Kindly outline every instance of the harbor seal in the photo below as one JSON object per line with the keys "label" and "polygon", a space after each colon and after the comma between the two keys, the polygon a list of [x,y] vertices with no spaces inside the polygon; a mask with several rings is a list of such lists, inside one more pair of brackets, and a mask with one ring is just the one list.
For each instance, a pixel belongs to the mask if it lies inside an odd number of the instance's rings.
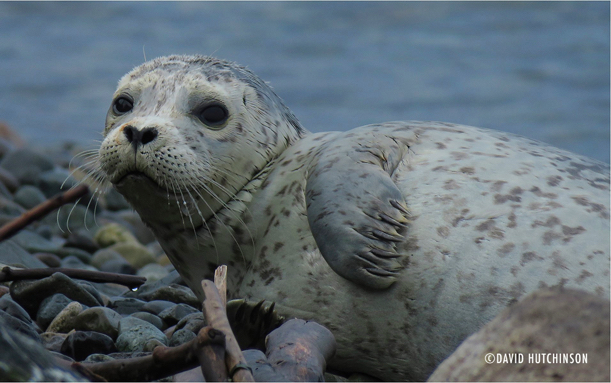
{"label": "harbor seal", "polygon": [[181,276],[201,299],[200,279],[210,278],[218,264],[229,265],[228,290],[230,297],[274,301],[281,316],[314,320],[332,330],[339,348],[330,365],[333,370],[362,372],[384,380],[423,380],[467,337],[520,297],[541,287],[565,286],[583,289],[605,298],[609,293],[609,165],[528,139],[490,130],[438,122],[394,122],[370,125],[344,132],[308,133],[270,87],[247,68],[206,56],[169,56],[146,62],[121,78],[108,113],[98,160],[100,176],[121,192],[153,232]]}

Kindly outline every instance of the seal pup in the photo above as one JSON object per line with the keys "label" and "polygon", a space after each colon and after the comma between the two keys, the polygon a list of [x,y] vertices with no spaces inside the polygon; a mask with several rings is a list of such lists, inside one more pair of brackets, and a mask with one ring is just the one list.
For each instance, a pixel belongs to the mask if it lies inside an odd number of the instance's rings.
{"label": "seal pup", "polygon": [[228,288],[231,297],[273,301],[280,315],[314,320],[332,330],[339,348],[329,366],[339,370],[362,372],[384,380],[422,380],[469,335],[522,296],[543,286],[577,287],[605,297],[609,292],[609,166],[529,139],[495,131],[438,122],[394,122],[365,126],[346,132],[308,133],[268,85],[247,69],[233,63],[204,56],[168,56],[142,64],[121,79],[109,109],[98,161],[102,176],[121,192],[153,232],[181,276],[201,299],[200,279],[209,278],[219,263],[229,265]]}

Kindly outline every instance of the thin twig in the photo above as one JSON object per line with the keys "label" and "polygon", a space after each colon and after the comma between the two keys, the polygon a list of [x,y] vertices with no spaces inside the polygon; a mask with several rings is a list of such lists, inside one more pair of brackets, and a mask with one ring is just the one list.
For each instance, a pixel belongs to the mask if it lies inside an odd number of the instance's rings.
{"label": "thin twig", "polygon": [[66,204],[73,202],[87,194],[90,191],[86,185],[81,185],[62,193],[61,193],[45,201],[12,220],[0,228],[0,242],[11,237],[31,223],[44,217],[49,213]]}
{"label": "thin twig", "polygon": [[225,335],[225,344],[227,369],[230,373],[230,376],[234,382],[254,382],[254,379],[230,326],[227,318],[225,306],[223,305],[218,291],[213,283],[208,280],[203,280],[201,284],[205,297],[203,304],[204,315],[208,324],[214,328],[222,331]]}
{"label": "thin twig", "polygon": [[8,267],[4,267],[0,272],[0,282],[14,281],[28,279],[39,279],[48,277],[57,272],[61,273],[71,278],[81,279],[93,282],[106,283],[114,283],[123,285],[132,288],[139,287],[147,281],[145,277],[122,274],[87,270],[68,268],[44,268],[22,269],[15,269]]}
{"label": "thin twig", "polygon": [[214,277],[214,283],[219,293],[224,307],[227,307],[227,290],[226,286],[227,286],[226,280],[227,276],[227,265],[221,265],[215,270]]}

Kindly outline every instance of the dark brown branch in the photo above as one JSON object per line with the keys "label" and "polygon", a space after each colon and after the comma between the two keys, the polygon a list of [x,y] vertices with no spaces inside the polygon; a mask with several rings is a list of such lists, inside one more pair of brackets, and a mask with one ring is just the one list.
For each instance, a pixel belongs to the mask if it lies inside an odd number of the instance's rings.
{"label": "dark brown branch", "polygon": [[81,279],[93,282],[106,283],[114,283],[123,285],[130,288],[139,287],[147,281],[145,277],[122,274],[94,271],[69,268],[45,268],[23,269],[15,269],[8,267],[4,267],[0,272],[0,282],[4,282],[11,281],[29,279],[39,279],[48,277],[57,272],[62,273],[71,278]]}
{"label": "dark brown branch", "polygon": [[200,362],[203,371],[205,377],[223,379],[223,374],[220,370],[225,368],[222,358],[220,367],[205,359],[201,355],[211,354],[205,350],[213,346],[223,346],[225,338],[222,333],[208,326],[200,330],[196,338],[186,343],[176,347],[166,347],[160,346],[154,349],[152,355],[128,359],[123,359],[97,363],[80,363],[76,362],[72,363],[72,368],[86,368],[90,372],[109,381],[149,381],[158,380],[196,367]]}
{"label": "dark brown branch", "polygon": [[293,319],[288,321],[280,327],[269,334],[266,341],[267,351],[265,356],[260,350],[246,350],[245,354],[250,366],[254,366],[254,375],[257,381],[322,381],[326,367],[326,362],[334,355],[336,348],[336,342],[331,332],[324,327],[314,322],[309,322],[299,319]]}
{"label": "dark brown branch", "polygon": [[246,367],[246,361],[231,329],[227,318],[225,305],[223,305],[218,291],[213,282],[206,280],[202,280],[202,286],[205,297],[203,304],[204,315],[208,324],[214,328],[222,331],[225,335],[225,345],[227,370],[233,373],[231,377],[234,382],[254,382],[254,379],[250,371]]}
{"label": "dark brown branch", "polygon": [[11,237],[31,223],[44,217],[49,213],[58,208],[68,203],[70,203],[86,195],[90,191],[86,185],[81,185],[62,193],[61,193],[45,201],[12,220],[0,228],[0,242]]}

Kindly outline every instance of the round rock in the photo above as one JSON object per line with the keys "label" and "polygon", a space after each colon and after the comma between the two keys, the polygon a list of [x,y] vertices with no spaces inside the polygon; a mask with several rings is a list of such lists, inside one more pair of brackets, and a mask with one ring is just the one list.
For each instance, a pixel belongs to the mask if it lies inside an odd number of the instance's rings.
{"label": "round rock", "polygon": [[131,316],[121,319],[119,327],[119,335],[116,342],[116,345],[120,352],[131,352],[144,351],[146,344],[153,340],[157,341],[164,345],[168,346],[168,339],[159,329],[152,324],[143,320]]}
{"label": "round rock", "polygon": [[81,361],[87,358],[91,354],[95,353],[106,354],[112,353],[118,351],[112,339],[107,335],[91,331],[77,331],[68,335],[61,347],[61,353],[70,357],[77,361]]}
{"label": "round rock", "polygon": [[76,330],[87,331],[93,331],[107,335],[114,340],[117,340],[119,323],[122,318],[120,314],[107,307],[93,307],[83,311],[79,314],[77,316],[74,321],[74,327]]}

